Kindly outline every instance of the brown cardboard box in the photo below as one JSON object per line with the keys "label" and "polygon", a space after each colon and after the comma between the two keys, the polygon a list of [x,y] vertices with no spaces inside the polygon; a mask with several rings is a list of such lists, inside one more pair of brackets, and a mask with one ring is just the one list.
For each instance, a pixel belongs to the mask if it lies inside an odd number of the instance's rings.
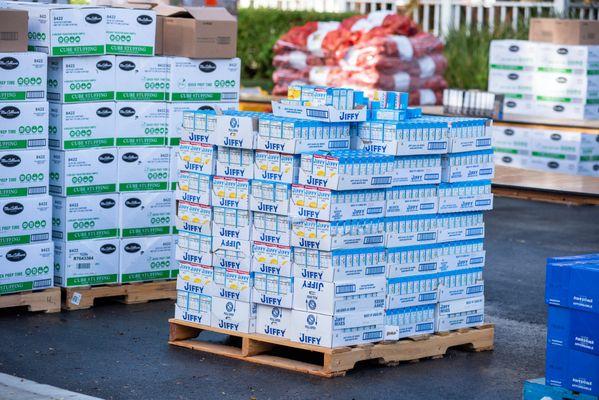
{"label": "brown cardboard box", "polygon": [[567,45],[599,45],[599,21],[585,20],[546,18],[532,18],[530,23],[529,36],[529,41],[546,42]]}
{"label": "brown cardboard box", "polygon": [[185,8],[159,4],[153,10],[159,15],[157,29],[161,29],[161,33],[157,33],[157,38],[162,37],[162,46],[156,45],[162,55],[180,56],[198,59],[203,58],[232,58],[236,57],[237,33],[237,19],[224,8],[218,7],[189,7]]}
{"label": "brown cardboard box", "polygon": [[28,44],[28,13],[24,10],[0,9],[0,52],[26,52]]}

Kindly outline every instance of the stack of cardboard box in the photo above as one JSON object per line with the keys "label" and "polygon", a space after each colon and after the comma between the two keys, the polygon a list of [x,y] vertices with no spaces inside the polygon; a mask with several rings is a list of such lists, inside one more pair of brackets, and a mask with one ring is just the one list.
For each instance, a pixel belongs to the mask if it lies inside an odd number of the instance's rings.
{"label": "stack of cardboard box", "polygon": [[51,240],[52,218],[51,198],[48,193],[49,165],[48,136],[48,104],[46,100],[47,78],[47,54],[36,52],[27,52],[27,12],[0,9],[0,86],[0,294],[47,288],[53,286],[53,268],[54,248]]}
{"label": "stack of cardboard box", "polygon": [[490,61],[488,91],[505,94],[504,111],[506,115],[517,114],[553,119],[599,119],[599,76],[596,72],[599,67],[599,43],[596,33],[599,28],[599,21],[546,19],[534,17],[531,21],[529,40],[496,40],[491,43],[489,60]]}
{"label": "stack of cardboard box", "polygon": [[546,372],[546,381],[548,385],[562,387],[583,394],[599,396],[599,254],[591,254],[582,256],[549,258],[547,262],[546,291],[545,299],[548,306]]}
{"label": "stack of cardboard box", "polygon": [[143,4],[127,4],[123,7],[99,7],[55,5],[14,2],[9,7],[29,12],[29,48],[49,54],[48,89],[50,102],[50,191],[53,195],[53,236],[56,246],[55,276],[57,284],[67,287],[113,283],[124,283],[176,278],[177,271],[174,261],[174,233],[176,170],[176,147],[179,141],[181,113],[183,109],[212,108],[218,106],[238,108],[240,61],[234,57],[236,44],[236,19],[222,9],[191,9]]}

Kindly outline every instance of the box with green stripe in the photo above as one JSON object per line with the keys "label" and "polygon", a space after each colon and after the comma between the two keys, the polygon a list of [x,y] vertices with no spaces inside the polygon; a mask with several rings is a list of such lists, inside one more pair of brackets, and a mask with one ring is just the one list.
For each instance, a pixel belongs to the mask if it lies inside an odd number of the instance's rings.
{"label": "box with green stripe", "polygon": [[121,239],[120,246],[119,268],[120,272],[120,282],[124,283],[170,279],[172,269],[176,269],[172,257],[172,249],[173,239],[172,235],[164,235],[166,236],[145,237]]}
{"label": "box with green stripe", "polygon": [[165,146],[167,137],[167,110],[166,103],[154,102],[140,102],[128,101],[124,102],[118,101],[116,104],[116,146],[123,147],[158,146]]}
{"label": "box with green stripe", "polygon": [[70,242],[75,241],[98,239],[115,238],[119,236],[118,217],[118,206],[119,194],[99,194],[94,195],[66,197],[58,196],[53,196],[52,229],[52,235],[53,239]]}
{"label": "box with green stripe", "polygon": [[156,16],[155,11],[129,8],[120,8],[112,7],[106,9],[106,54],[127,55],[153,56],[155,50]]}
{"label": "box with green stripe", "polygon": [[170,96],[169,101],[174,102],[216,102],[229,103],[239,101],[240,79],[241,62],[239,58],[227,59],[200,60],[181,57],[170,57],[169,80]]}
{"label": "box with green stripe", "polygon": [[66,151],[58,150],[51,150],[50,173],[50,193],[55,195],[68,196],[88,195],[102,193],[113,193],[117,191],[117,152],[115,148],[94,148],[88,149],[70,150]]}
{"label": "box with green stripe", "polygon": [[42,195],[19,198],[0,198],[0,246],[7,246],[18,245],[48,241],[51,239],[52,220],[52,198],[48,195]]}
{"label": "box with green stripe", "polygon": [[78,56],[101,55],[105,53],[106,17],[105,8],[89,6],[76,6],[20,2],[11,3],[11,8],[23,9],[28,11],[29,16],[28,25],[28,45],[30,50],[43,52],[53,57],[69,57]]}
{"label": "box with green stripe", "polygon": [[45,101],[47,88],[47,73],[48,63],[46,54],[36,52],[18,53],[4,53],[0,52],[0,102]]}
{"label": "box with green stripe", "polygon": [[45,289],[53,286],[53,259],[54,255],[53,242],[47,242],[0,247],[0,295],[10,293],[25,291]]}
{"label": "box with green stripe", "polygon": [[170,149],[166,147],[131,147],[131,148],[118,148],[118,191],[122,193],[136,191],[162,191],[169,190]]}
{"label": "box with green stripe", "polygon": [[99,102],[113,101],[115,97],[115,57],[110,55],[90,57],[55,58],[50,59],[48,70],[48,100],[63,103]]}
{"label": "box with green stripe", "polygon": [[95,240],[85,240],[74,242],[55,241],[54,266],[54,279],[56,285],[64,287],[91,286],[118,283],[119,259],[119,247],[120,243],[118,239],[99,239]]}
{"label": "box with green stripe", "polygon": [[150,236],[166,235],[170,234],[174,223],[172,219],[173,205],[173,192],[169,191],[152,191],[148,192],[126,192],[120,195],[119,204],[119,224],[121,237],[125,238],[129,237]]}
{"label": "box with green stripe", "polygon": [[78,103],[72,104],[50,103],[49,130],[49,144],[51,148],[62,150],[70,150],[98,148],[115,146],[115,104],[111,102],[93,102],[91,103]]}
{"label": "box with green stripe", "polygon": [[22,197],[34,195],[42,195],[48,193],[49,174],[49,154],[48,149],[42,149],[14,150],[0,150],[0,198],[9,198]]}
{"label": "box with green stripe", "polygon": [[48,103],[44,101],[36,102],[0,102],[0,150],[42,148],[46,147],[48,143],[48,116],[49,108]]}
{"label": "box with green stripe", "polygon": [[150,101],[163,102],[167,100],[167,95],[169,90],[168,83],[168,77],[169,61],[167,57],[150,57],[116,56],[116,101]]}

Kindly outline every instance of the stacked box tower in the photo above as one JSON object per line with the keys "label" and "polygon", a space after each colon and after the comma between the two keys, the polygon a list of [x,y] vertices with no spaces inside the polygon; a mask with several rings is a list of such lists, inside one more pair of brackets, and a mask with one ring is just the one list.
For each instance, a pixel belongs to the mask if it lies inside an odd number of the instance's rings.
{"label": "stacked box tower", "polygon": [[47,55],[39,52],[21,52],[19,53],[0,53],[0,294],[42,289],[53,287],[53,270],[54,248],[51,239],[52,221],[52,202],[48,193],[49,165],[48,136],[48,115],[49,111],[46,94],[47,78]]}

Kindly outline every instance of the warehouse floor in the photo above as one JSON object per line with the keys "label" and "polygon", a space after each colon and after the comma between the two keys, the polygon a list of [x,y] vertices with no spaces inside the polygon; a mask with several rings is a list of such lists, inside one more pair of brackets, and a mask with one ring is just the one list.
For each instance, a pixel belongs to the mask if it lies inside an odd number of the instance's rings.
{"label": "warehouse floor", "polygon": [[453,351],[445,358],[391,368],[379,367],[363,367],[343,377],[328,380],[256,365],[168,346],[166,342],[168,329],[167,319],[173,315],[172,303],[165,301],[131,306],[105,304],[90,310],[50,315],[0,312],[0,371],[44,383],[106,399],[327,399],[331,398],[348,399],[519,399],[524,379],[542,376],[544,371],[545,307],[543,302],[544,284],[544,261],[547,256],[577,254],[599,251],[599,207],[575,207],[497,198],[494,212],[487,213],[487,268],[485,273],[488,317],[496,326],[496,348],[494,352],[472,353]]}

